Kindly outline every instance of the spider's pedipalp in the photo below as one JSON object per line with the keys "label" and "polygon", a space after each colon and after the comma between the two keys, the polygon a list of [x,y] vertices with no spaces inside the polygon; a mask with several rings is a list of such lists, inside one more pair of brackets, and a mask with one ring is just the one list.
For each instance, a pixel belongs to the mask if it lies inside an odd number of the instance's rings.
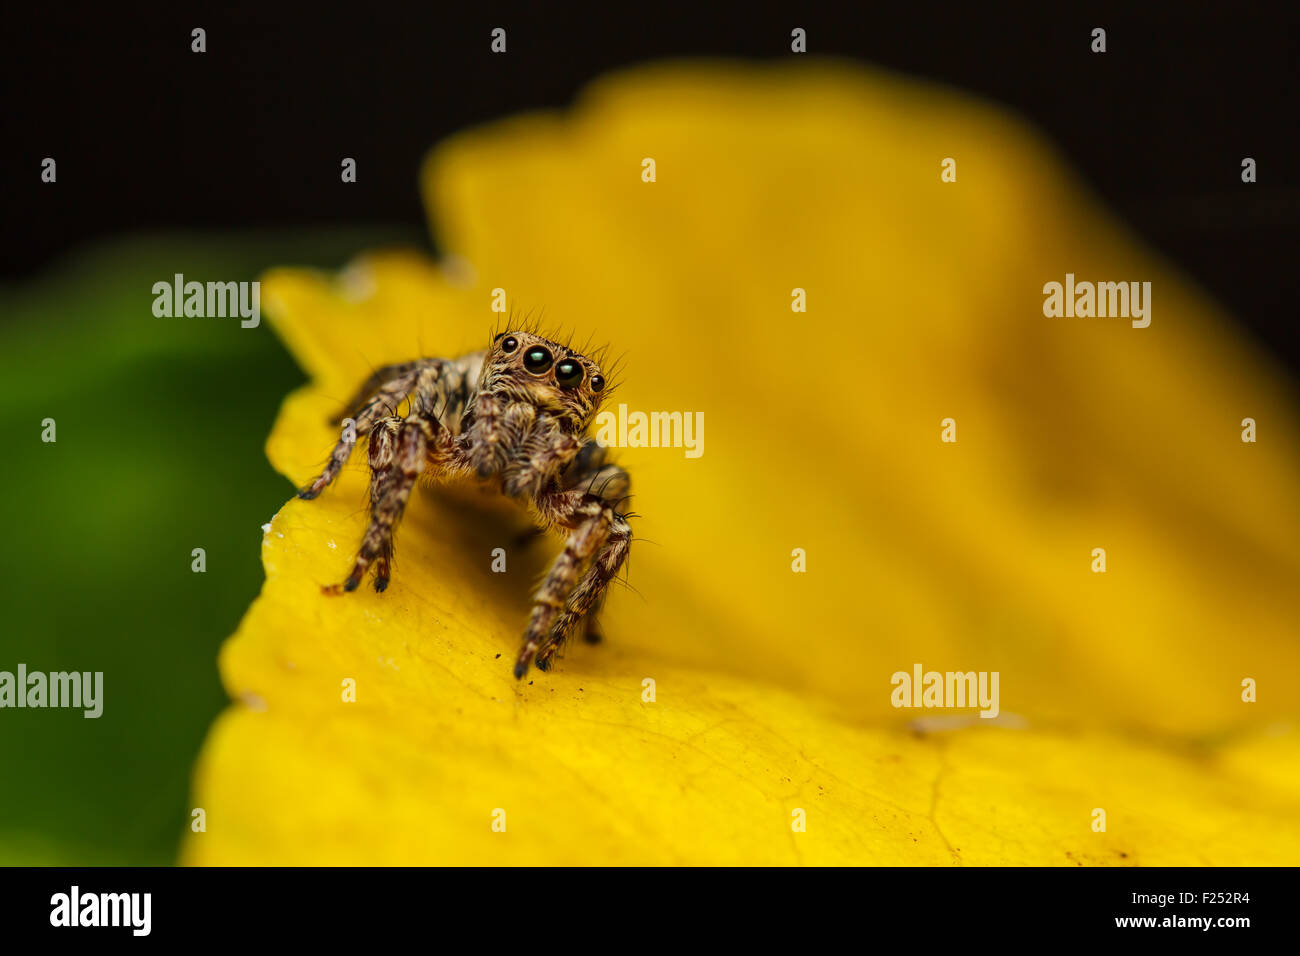
{"label": "spider's pedipalp", "polygon": [[545,427],[532,430],[522,444],[520,452],[510,459],[502,470],[502,489],[508,496],[515,497],[526,495],[533,497],[539,494],[545,481],[555,473],[558,463],[570,461],[580,448],[578,440],[561,431]]}

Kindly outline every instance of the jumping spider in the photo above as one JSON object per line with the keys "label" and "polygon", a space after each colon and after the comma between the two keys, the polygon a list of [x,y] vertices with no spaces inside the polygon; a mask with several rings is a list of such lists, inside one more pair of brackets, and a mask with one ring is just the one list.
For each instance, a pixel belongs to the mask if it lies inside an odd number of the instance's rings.
{"label": "jumping spider", "polygon": [[[453,359],[426,358],[380,368],[363,385],[335,425],[348,416],[355,422],[335,447],[321,475],[298,493],[302,499],[313,499],[336,478],[360,436],[369,436],[370,519],[351,573],[340,590],[353,592],[373,565],[375,591],[383,592],[389,583],[394,532],[417,478],[473,477],[491,482],[509,497],[526,499],[540,525],[565,533],[566,542],[537,591],[513,674],[522,678],[534,658],[539,669],[547,670],[562,641],[579,623],[588,642],[600,641],[596,618],[607,589],[627,557],[631,533],[626,515],[617,510],[628,494],[629,475],[605,459],[605,448],[585,434],[606,391],[606,380],[597,363],[528,329],[497,334],[488,349]],[[409,398],[409,414],[401,418],[393,412]]]}

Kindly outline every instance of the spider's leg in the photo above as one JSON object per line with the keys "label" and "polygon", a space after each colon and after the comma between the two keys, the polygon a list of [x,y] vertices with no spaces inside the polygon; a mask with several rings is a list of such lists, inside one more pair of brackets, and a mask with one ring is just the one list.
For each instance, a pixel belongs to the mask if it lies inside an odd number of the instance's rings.
{"label": "spider's leg", "polygon": [[357,390],[351,399],[331,420],[331,424],[340,424],[346,416],[356,418],[356,415],[382,387],[399,378],[407,378],[430,360],[415,360],[382,367],[376,370]]}
{"label": "spider's leg", "polygon": [[630,547],[631,530],[626,518],[606,504],[605,508],[609,523],[607,536],[573,589],[565,606],[556,617],[546,641],[537,652],[536,663],[540,670],[547,670],[552,659],[566,637],[579,621],[584,621],[584,637],[593,644],[600,640],[600,632],[595,620],[602,600],[626,559]]}
{"label": "spider's leg", "polygon": [[351,573],[341,590],[354,591],[371,564],[376,568],[375,589],[381,592],[386,589],[390,576],[394,534],[417,478],[430,465],[435,471],[447,470],[453,454],[453,437],[436,416],[435,409],[446,404],[446,388],[456,386],[455,376],[444,376],[444,363],[426,360],[415,374],[416,382],[411,394],[411,412],[405,419],[389,417],[370,430],[371,499],[370,520]]}
{"label": "spider's leg", "polygon": [[334,449],[327,464],[321,474],[311,483],[299,491],[298,497],[310,500],[318,496],[322,490],[335,480],[352,452],[358,437],[368,434],[376,421],[389,415],[415,388],[420,372],[412,371],[406,375],[392,380],[386,384],[358,409],[352,429],[345,429]]}
{"label": "spider's leg", "polygon": [[431,448],[435,449],[435,458],[450,453],[450,436],[433,417],[417,411],[401,422],[393,439],[380,438],[375,444],[381,456],[388,453],[385,446],[391,444],[391,459],[384,475],[372,484],[372,502],[370,519],[351,573],[342,586],[345,591],[355,590],[372,563],[377,569],[376,589],[382,591],[387,585],[395,529],[401,518],[413,487],[426,466]]}
{"label": "spider's leg", "polygon": [[[391,417],[378,422],[372,429],[369,436],[369,463],[371,472],[370,503],[372,515],[382,507],[392,475],[398,435],[402,424],[402,418]],[[375,590],[381,592],[386,589],[390,576],[392,547],[391,540],[375,559],[376,574],[374,584]]]}
{"label": "spider's leg", "polygon": [[[604,558],[617,562],[608,577],[604,577],[598,564],[603,557],[598,553],[596,561],[576,587],[565,612],[560,614],[552,629],[549,642],[538,654],[538,666],[544,670],[569,632],[580,625],[584,640],[593,645],[604,639],[598,618],[608,587],[625,559],[630,535],[626,537],[619,533],[627,529],[626,520],[619,515],[621,526],[612,524],[610,539],[606,546],[611,553]],[[630,484],[629,476],[624,470],[612,464],[605,464],[606,449],[593,441],[584,446],[563,478],[564,487],[588,490],[616,507],[625,500]]]}
{"label": "spider's leg", "polygon": [[[607,591],[599,596],[590,610],[577,621],[574,628],[580,632],[585,643],[593,645],[602,643],[604,639],[603,629],[599,622],[599,617]],[[560,634],[558,624],[552,628],[552,643],[554,647],[549,653],[545,647],[538,657],[547,657],[548,663],[565,639]]]}
{"label": "spider's leg", "polygon": [[571,529],[563,549],[556,557],[546,577],[533,597],[533,609],[525,633],[524,642],[514,668],[515,678],[522,678],[533,658],[547,641],[557,615],[566,608],[568,598],[577,582],[584,563],[603,546],[608,538],[612,511],[597,498],[578,491],[545,494],[538,503],[540,510],[556,514],[556,523]]}
{"label": "spider's leg", "polygon": [[603,600],[598,600],[592,609],[583,619],[583,640],[589,644],[597,644],[603,642],[603,632],[599,625],[598,618],[601,604],[603,604]]}

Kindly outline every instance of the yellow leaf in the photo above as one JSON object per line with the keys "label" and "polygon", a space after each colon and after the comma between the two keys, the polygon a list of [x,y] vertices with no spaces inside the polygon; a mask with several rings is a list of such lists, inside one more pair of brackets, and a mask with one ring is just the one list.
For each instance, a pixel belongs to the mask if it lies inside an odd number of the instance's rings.
{"label": "yellow leaf", "polygon": [[[364,454],[316,502],[288,501],[263,538],[266,585],[220,658],[232,705],[214,727],[195,776],[195,804],[208,810],[208,831],[188,836],[185,863],[553,863],[1202,864],[1293,863],[1300,840],[1296,707],[1300,427],[1282,374],[1234,334],[1226,317],[1107,217],[1028,131],[991,108],[937,89],[843,66],[810,63],[776,68],[681,64],[635,71],[598,83],[571,113],[522,117],[453,138],[432,154],[423,177],[435,234],[456,259],[444,268],[411,251],[366,255],[337,278],[287,268],[264,277],[263,303],[313,382],[286,401],[267,446],[271,463],[297,485],[316,474],[336,435],[327,421],[374,366],[420,355],[454,355],[483,346],[493,293],[627,354],[615,410],[703,412],[703,455],[672,447],[620,449],[636,494],[631,586],[608,601],[603,646],[571,646],[554,672],[511,678],[532,586],[556,545],[514,543],[527,521],[492,496],[460,487],[417,494],[406,513],[390,590],[327,598],[320,589],[345,577],[366,520]],[[1001,716],[893,707],[891,677],[924,670],[998,672]],[[1090,281],[1152,282],[1149,327],[1122,318],[1045,318],[1043,285],[1069,273]],[[490,571],[495,547],[508,550],[508,573]],[[1258,421],[1258,442],[1240,441],[1244,417]],[[957,182],[941,181],[943,159],[956,159]],[[1094,547],[1106,549],[1106,573],[1092,572]],[[1245,678],[1257,680],[1257,702],[1242,701]],[[807,572],[792,571],[793,549],[805,549]],[[959,440],[939,441],[947,417]]]}

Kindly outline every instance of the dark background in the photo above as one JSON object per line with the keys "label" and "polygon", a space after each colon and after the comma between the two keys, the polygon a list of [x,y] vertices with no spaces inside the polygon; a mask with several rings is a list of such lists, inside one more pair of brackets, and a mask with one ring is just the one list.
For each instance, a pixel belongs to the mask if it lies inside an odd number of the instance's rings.
{"label": "dark background", "polygon": [[[529,108],[564,106],[588,80],[609,69],[666,56],[787,57],[792,26],[807,29],[810,53],[852,57],[944,82],[1001,102],[1039,125],[1112,208],[1232,310],[1266,345],[1300,368],[1291,328],[1300,289],[1300,162],[1296,89],[1300,44],[1298,4],[1250,8],[1179,3],[1143,12],[1110,12],[1091,6],[1024,13],[940,5],[740,6],[675,14],[655,3],[581,12],[547,8],[424,9],[387,14],[367,4],[288,15],[186,14],[82,17],[42,10],[38,19],[8,24],[3,41],[9,92],[6,105],[4,277],[30,276],[85,240],[144,230],[383,224],[423,228],[415,171],[428,148],[447,133]],[[342,156],[358,158],[359,182],[344,189],[338,176]],[[39,163],[47,155],[58,160],[58,189],[39,183]],[[508,54],[489,53],[489,32],[498,24],[508,31]],[[1247,155],[1258,160],[1258,183],[1242,185],[1239,162]],[[1107,28],[1108,53],[1090,53],[1090,31]],[[190,53],[190,29],[207,29],[207,53]]]}

